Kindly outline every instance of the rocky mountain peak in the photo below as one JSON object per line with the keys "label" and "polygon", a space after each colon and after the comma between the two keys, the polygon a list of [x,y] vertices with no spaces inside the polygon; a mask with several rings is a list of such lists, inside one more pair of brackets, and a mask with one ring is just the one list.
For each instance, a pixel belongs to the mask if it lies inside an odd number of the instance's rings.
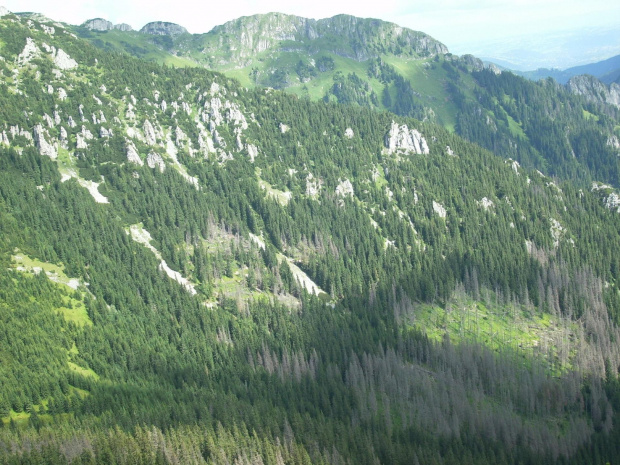
{"label": "rocky mountain peak", "polygon": [[426,34],[401,27],[395,24],[376,19],[356,17],[342,14],[329,18],[317,20],[278,13],[265,14],[242,17],[214,28],[208,35],[213,36],[223,36],[218,42],[207,46],[204,50],[215,53],[228,43],[230,49],[235,51],[229,61],[251,57],[268,49],[280,47],[280,41],[294,41],[307,48],[315,40],[322,39],[332,53],[359,61],[364,61],[384,53],[406,56],[431,56],[448,53],[447,47]]}
{"label": "rocky mountain peak", "polygon": [[133,31],[133,30],[132,26],[126,23],[121,23],[114,25],[114,29],[117,29],[124,32],[128,32]]}
{"label": "rocky mountain peak", "polygon": [[96,18],[85,21],[81,26],[90,30],[101,32],[109,31],[114,29],[124,31],[124,32],[133,31],[133,28],[129,25],[125,23],[118,24],[114,24],[111,22],[102,18]]}
{"label": "rocky mountain peak", "polygon": [[139,31],[146,34],[157,35],[164,35],[175,36],[183,34],[187,34],[188,32],[185,28],[177,24],[173,23],[160,21],[151,22],[146,25]]}
{"label": "rocky mountain peak", "polygon": [[84,27],[91,30],[98,31],[103,31],[112,30],[114,27],[113,23],[102,18],[96,18],[85,21],[82,25]]}
{"label": "rocky mountain peak", "polygon": [[3,6],[0,5],[0,17],[2,17],[6,15],[11,14],[11,12]]}

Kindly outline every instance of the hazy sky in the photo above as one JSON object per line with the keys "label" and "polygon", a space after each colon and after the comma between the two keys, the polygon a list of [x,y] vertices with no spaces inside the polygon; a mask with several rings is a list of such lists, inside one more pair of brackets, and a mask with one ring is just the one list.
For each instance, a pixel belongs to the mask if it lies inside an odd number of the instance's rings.
{"label": "hazy sky", "polygon": [[344,13],[362,17],[373,17],[394,22],[402,26],[425,32],[444,43],[455,53],[466,53],[468,45],[483,42],[490,42],[525,34],[541,35],[548,32],[588,27],[613,27],[620,31],[620,1],[616,0],[383,0],[376,1],[362,0],[307,0],[303,2],[292,2],[288,0],[223,0],[215,1],[176,0],[172,1],[154,0],[0,0],[6,8],[14,12],[27,11],[40,12],[53,19],[73,24],[80,24],[89,18],[102,17],[115,23],[126,22],[136,29],[151,21],[164,20],[180,24],[193,33],[207,32],[214,26],[241,16],[274,11],[318,19]]}

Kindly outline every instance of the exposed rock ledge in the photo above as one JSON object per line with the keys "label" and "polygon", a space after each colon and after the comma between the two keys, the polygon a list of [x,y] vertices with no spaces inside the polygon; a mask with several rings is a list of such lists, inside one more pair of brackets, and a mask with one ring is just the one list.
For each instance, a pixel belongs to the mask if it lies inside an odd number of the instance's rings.
{"label": "exposed rock ledge", "polygon": [[597,102],[606,103],[620,108],[620,84],[612,83],[609,87],[594,77],[586,75],[580,75],[570,79],[567,85],[568,89],[572,92],[584,96],[587,100]]}
{"label": "exposed rock ledge", "polygon": [[130,25],[123,23],[115,25],[111,22],[102,18],[96,18],[85,21],[81,26],[91,30],[103,32],[115,29],[127,32],[128,31],[132,31],[133,29]]}
{"label": "exposed rock ledge", "polygon": [[387,152],[390,154],[400,151],[409,151],[418,154],[429,154],[429,149],[428,144],[420,132],[415,129],[410,129],[405,125],[400,126],[395,122],[393,121],[389,132],[385,138],[385,147],[387,148]]}
{"label": "exposed rock ledge", "polygon": [[154,35],[165,35],[174,36],[188,33],[188,31],[183,27],[177,24],[168,22],[157,21],[146,24],[139,32]]}

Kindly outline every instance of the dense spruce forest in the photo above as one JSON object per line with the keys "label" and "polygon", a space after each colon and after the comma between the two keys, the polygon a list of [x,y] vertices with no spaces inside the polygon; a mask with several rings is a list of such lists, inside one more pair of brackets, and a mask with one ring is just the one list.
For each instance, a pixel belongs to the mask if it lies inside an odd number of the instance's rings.
{"label": "dense spruce forest", "polygon": [[[96,48],[60,25],[8,14],[0,22],[0,464],[184,463],[285,464],[327,463],[478,464],[617,463],[620,459],[620,293],[620,221],[616,152],[591,125],[618,126],[617,112],[604,106],[585,107],[579,98],[563,92],[545,94],[547,83],[521,107],[519,94],[523,79],[481,70],[475,76],[489,93],[504,92],[511,119],[528,124],[528,112],[547,112],[548,128],[524,129],[538,152],[516,148],[502,157],[490,150],[509,142],[501,138],[475,144],[437,124],[360,105],[315,101],[271,89],[247,88],[228,76],[198,68],[175,68]],[[574,158],[554,135],[578,111],[583,119]],[[459,132],[477,132],[465,103],[459,117]],[[386,84],[408,86],[386,76]]]}

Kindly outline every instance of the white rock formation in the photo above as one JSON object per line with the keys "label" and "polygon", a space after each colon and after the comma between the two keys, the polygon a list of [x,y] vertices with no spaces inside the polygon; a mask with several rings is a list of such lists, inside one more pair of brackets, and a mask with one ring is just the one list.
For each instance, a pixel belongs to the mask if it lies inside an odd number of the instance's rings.
{"label": "white rock formation", "polygon": [[29,62],[40,54],[40,50],[37,46],[35,42],[32,38],[28,37],[24,48],[17,58],[18,65],[23,66],[29,63]]}
{"label": "white rock formation", "polygon": [[68,70],[73,69],[78,67],[78,63],[73,59],[65,52],[61,49],[58,49],[54,57],[54,63],[59,69],[64,70]]}
{"label": "white rock formation", "polygon": [[152,146],[156,144],[156,136],[154,128],[148,119],[146,119],[143,125],[143,129],[145,137],[145,140],[148,145]]}
{"label": "white rock formation", "polygon": [[155,169],[153,168],[158,167],[160,172],[164,172],[165,168],[165,163],[163,159],[159,154],[152,152],[150,152],[147,157],[147,164],[150,168]]}
{"label": "white rock formation", "polygon": [[520,165],[516,160],[508,160],[511,162],[511,166],[514,171],[517,175],[519,175],[519,171]]}
{"label": "white rock formation", "polygon": [[126,148],[127,158],[129,162],[143,166],[144,163],[140,157],[136,148],[132,141],[126,139]]}
{"label": "white rock formation", "polygon": [[68,134],[65,128],[61,126],[60,131],[60,144],[62,148],[67,149],[68,147],[68,143],[67,138],[68,140]]}
{"label": "white rock formation", "polygon": [[40,154],[47,156],[53,159],[57,159],[58,155],[56,147],[48,142],[45,137],[46,131],[40,123],[34,127],[33,131],[34,135],[34,139],[36,146],[39,150]]}
{"label": "white rock formation", "polygon": [[159,265],[159,269],[165,272],[168,277],[176,281],[184,287],[186,291],[192,295],[196,295],[198,293],[195,289],[193,284],[186,278],[176,271],[171,269],[167,264],[165,260],[162,260]]}
{"label": "white rock formation", "polygon": [[354,137],[354,131],[350,128],[346,128],[345,132],[344,134],[346,138],[351,139]]}
{"label": "white rock formation", "polygon": [[111,30],[114,28],[113,23],[104,19],[100,18],[96,18],[85,21],[81,26],[87,29],[101,32]]}
{"label": "white rock formation", "polygon": [[127,108],[125,115],[126,119],[130,120],[134,120],[136,115],[135,116],[134,110],[133,112],[134,107],[132,103],[128,103]]}
{"label": "white rock formation", "polygon": [[610,185],[595,181],[592,184],[592,185],[591,191],[606,190],[610,190],[614,188]]}
{"label": "white rock formation", "polygon": [[58,97],[60,101],[62,101],[66,100],[67,96],[66,90],[62,88],[58,88]]}
{"label": "white rock formation", "polygon": [[94,137],[90,130],[88,129],[83,125],[82,124],[81,133],[86,140],[92,140]]}
{"label": "white rock formation", "polygon": [[101,203],[105,204],[109,203],[108,199],[99,192],[98,189],[100,183],[96,183],[92,181],[79,178],[78,182],[81,186],[86,188],[97,203]]}
{"label": "white rock formation", "polygon": [[76,148],[80,150],[84,150],[88,148],[88,144],[87,144],[86,140],[82,134],[78,133],[76,136]]}
{"label": "white rock formation", "polygon": [[286,261],[293,276],[300,286],[306,290],[307,292],[318,296],[320,294],[325,293],[308,275],[295,264],[291,258],[287,257],[282,254],[278,254],[278,261],[286,260]]}
{"label": "white rock formation", "polygon": [[125,32],[129,32],[133,31],[133,30],[132,26],[126,23],[120,23],[114,25],[114,29],[116,29]]}
{"label": "white rock formation", "polygon": [[319,194],[322,184],[320,180],[315,178],[312,173],[308,173],[306,180],[306,195],[315,199]]}
{"label": "white rock formation", "polygon": [[248,233],[250,238],[260,249],[265,250],[266,246],[266,245],[263,239],[262,238],[257,236],[252,233]]}
{"label": "white rock formation", "polygon": [[393,120],[390,130],[385,138],[385,146],[389,155],[400,151],[407,152],[413,152],[417,154],[429,154],[429,148],[427,143],[423,136],[415,129],[410,129],[405,125],[400,126],[395,122]]}
{"label": "white rock formation", "polygon": [[605,206],[611,210],[615,209],[617,213],[620,213],[620,197],[617,193],[613,192],[605,199]]}
{"label": "white rock formation", "polygon": [[255,145],[249,144],[248,143],[247,148],[248,156],[250,157],[250,161],[253,163],[255,159],[258,155],[258,149]]}
{"label": "white rock formation", "polygon": [[483,197],[480,201],[476,201],[477,204],[485,210],[487,210],[490,208],[494,206],[494,205],[493,201],[489,200],[487,197]]}
{"label": "white rock formation", "polygon": [[568,89],[572,92],[583,96],[590,101],[606,103],[620,108],[620,85],[613,83],[609,86],[606,85],[593,76],[589,75],[579,75],[571,78],[567,84]]}
{"label": "white rock formation", "polygon": [[432,204],[433,206],[433,210],[437,213],[439,217],[444,218],[445,218],[447,213],[445,208],[439,203],[435,201],[434,200]]}
{"label": "white rock formation", "polygon": [[188,138],[187,137],[187,136],[179,126],[176,126],[175,131],[175,144],[179,147],[183,147]]}
{"label": "white rock formation", "polygon": [[44,113],[43,118],[49,128],[51,128],[55,126],[54,121],[48,114]]}
{"label": "white rock formation", "polygon": [[282,134],[284,134],[290,130],[289,126],[283,123],[280,123],[279,126],[279,128]]}
{"label": "white rock formation", "polygon": [[552,237],[554,241],[554,246],[556,249],[559,245],[559,241],[565,230],[565,229],[556,219],[552,218],[549,219],[550,223],[550,230]]}
{"label": "white rock formation", "polygon": [[225,148],[227,145],[224,139],[221,137],[216,129],[212,129],[212,138],[213,142],[217,148],[218,147]]}
{"label": "white rock formation", "polygon": [[354,190],[352,184],[350,180],[346,179],[342,182],[339,178],[339,184],[336,188],[336,194],[342,197],[351,196],[355,195],[354,194]]}
{"label": "white rock formation", "polygon": [[129,233],[134,241],[142,244],[154,253],[153,254],[160,260],[160,263],[158,269],[164,272],[167,276],[181,284],[191,295],[196,295],[197,293],[193,284],[178,272],[171,269],[163,259],[159,251],[149,243],[153,239],[147,230],[143,229],[141,225],[132,225],[129,229]]}

